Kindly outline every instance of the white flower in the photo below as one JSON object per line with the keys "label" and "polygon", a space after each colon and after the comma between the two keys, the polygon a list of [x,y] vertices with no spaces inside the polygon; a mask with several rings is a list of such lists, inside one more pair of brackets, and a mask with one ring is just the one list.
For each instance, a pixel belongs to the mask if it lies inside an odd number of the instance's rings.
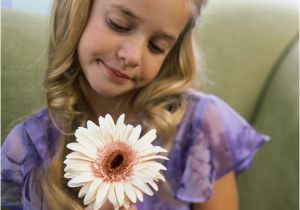
{"label": "white flower", "polygon": [[122,206],[128,209],[130,202],[134,203],[138,200],[143,201],[143,193],[153,196],[153,192],[150,186],[157,191],[158,187],[156,183],[160,180],[166,181],[159,170],[167,170],[163,165],[153,160],[156,159],[169,159],[157,153],[168,151],[161,147],[150,144],[156,139],[156,129],[151,130],[140,138],[141,130],[140,124],[135,127],[129,124],[125,126],[124,122],[125,114],[121,115],[115,124],[111,116],[108,113],[104,118],[99,116],[99,127],[91,121],[87,121],[87,128],[80,127],[75,131],[76,142],[66,145],[72,152],[66,156],[65,164],[66,164],[64,177],[70,179],[68,183],[68,187],[81,187],[78,195],[80,198],[84,197],[84,204],[94,208],[96,210],[100,208],[108,199],[114,206],[117,209]]}

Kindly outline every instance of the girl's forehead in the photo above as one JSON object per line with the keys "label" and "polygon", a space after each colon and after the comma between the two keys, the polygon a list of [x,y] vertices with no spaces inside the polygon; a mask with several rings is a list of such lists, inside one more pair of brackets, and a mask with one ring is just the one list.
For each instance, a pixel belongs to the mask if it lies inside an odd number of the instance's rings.
{"label": "girl's forehead", "polygon": [[162,28],[171,31],[176,34],[180,33],[184,27],[188,19],[189,15],[189,0],[95,0],[102,2],[102,4],[105,8],[121,12],[133,18],[141,21],[147,24],[152,27]]}

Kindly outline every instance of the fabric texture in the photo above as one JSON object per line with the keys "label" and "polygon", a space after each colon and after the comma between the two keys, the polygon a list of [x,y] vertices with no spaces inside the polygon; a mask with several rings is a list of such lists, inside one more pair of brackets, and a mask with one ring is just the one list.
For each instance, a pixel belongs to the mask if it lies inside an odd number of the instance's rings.
{"label": "fabric texture", "polygon": [[[144,201],[136,204],[139,210],[186,210],[191,209],[191,204],[195,202],[206,202],[213,196],[212,190],[214,182],[229,172],[234,171],[239,174],[252,165],[254,156],[264,142],[268,141],[269,137],[259,133],[228,105],[216,96],[206,95],[189,89],[186,94],[188,102],[187,112],[177,131],[175,142],[168,155],[170,160],[164,163],[168,169],[165,174],[167,181],[166,183],[159,182],[159,191],[153,196],[144,195]],[[58,147],[60,134],[50,121],[47,108],[45,108],[18,125],[11,131],[2,145],[1,164],[2,184],[1,188],[2,196],[2,206],[14,209],[35,210],[45,209],[42,193],[38,186],[37,174],[46,169]],[[161,138],[155,142],[162,142]]]}

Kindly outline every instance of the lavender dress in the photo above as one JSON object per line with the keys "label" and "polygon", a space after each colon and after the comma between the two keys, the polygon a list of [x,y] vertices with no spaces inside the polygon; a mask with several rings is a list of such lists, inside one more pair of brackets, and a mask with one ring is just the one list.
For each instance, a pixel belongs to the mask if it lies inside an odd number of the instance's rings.
{"label": "lavender dress", "polygon": [[[189,107],[184,119],[178,129],[175,143],[169,154],[169,160],[166,164],[168,169],[165,175],[169,183],[161,185],[156,195],[152,196],[145,195],[143,202],[137,204],[138,210],[190,210],[192,203],[208,201],[213,196],[212,189],[214,182],[230,171],[241,172],[249,167],[255,154],[259,149],[269,138],[259,133],[252,127],[238,114],[224,102],[215,96],[207,95],[190,90],[187,91]],[[42,194],[36,184],[36,174],[47,167],[57,148],[59,133],[53,126],[49,118],[47,108],[39,112],[18,125],[12,130],[3,144],[1,159],[2,184],[1,188],[2,196],[2,206],[9,207],[13,209],[36,210],[45,209]]]}

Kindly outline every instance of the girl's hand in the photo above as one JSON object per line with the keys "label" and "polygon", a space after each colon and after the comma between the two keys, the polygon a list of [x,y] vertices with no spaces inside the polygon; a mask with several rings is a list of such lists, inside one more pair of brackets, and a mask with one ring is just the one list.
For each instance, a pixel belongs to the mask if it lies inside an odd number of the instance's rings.
{"label": "girl's hand", "polygon": [[[112,204],[107,200],[104,204],[99,210],[114,210],[114,208]],[[136,206],[137,205],[131,204],[128,210],[138,210]],[[93,210],[93,208],[89,207],[87,207],[83,210]],[[122,207],[118,210],[126,210],[126,209]]]}
{"label": "girl's hand", "polygon": [[[128,210],[138,210],[136,206],[137,205],[131,204]],[[120,210],[127,210],[124,208],[120,208]]]}

